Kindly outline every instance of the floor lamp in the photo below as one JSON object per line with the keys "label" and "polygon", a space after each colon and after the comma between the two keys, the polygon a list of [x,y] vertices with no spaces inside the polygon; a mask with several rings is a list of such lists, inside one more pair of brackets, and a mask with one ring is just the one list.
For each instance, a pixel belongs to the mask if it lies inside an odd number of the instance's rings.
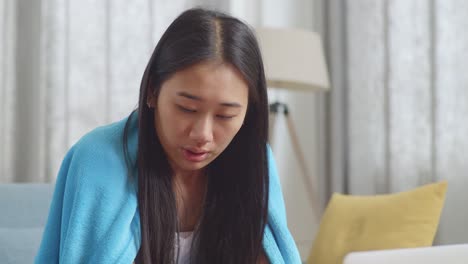
{"label": "floor lamp", "polygon": [[[266,28],[256,28],[256,33],[262,54],[264,63],[268,87],[293,90],[322,91],[328,90],[330,86],[321,39],[318,34],[310,31],[296,29]],[[294,125],[290,117],[290,111],[286,103],[277,101],[270,104],[270,114],[271,116],[270,127],[273,128],[274,122],[278,114],[284,114],[287,121],[288,130],[291,140],[293,149],[297,158],[302,171],[303,181],[309,196],[312,207],[316,216],[319,217],[320,209],[318,201],[319,197],[313,186],[312,176],[309,172],[304,155],[300,146]],[[270,129],[270,139],[272,139],[273,129]]]}

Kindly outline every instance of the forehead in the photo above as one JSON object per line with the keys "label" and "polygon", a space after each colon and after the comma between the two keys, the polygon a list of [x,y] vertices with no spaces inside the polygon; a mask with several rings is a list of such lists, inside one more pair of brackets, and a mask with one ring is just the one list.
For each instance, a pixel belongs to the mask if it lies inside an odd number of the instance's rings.
{"label": "forehead", "polygon": [[177,72],[166,81],[163,84],[162,89],[175,96],[181,92],[187,92],[208,99],[212,99],[221,100],[225,99],[246,101],[248,98],[248,86],[241,73],[233,66],[227,63],[210,61],[206,62],[201,62]]}

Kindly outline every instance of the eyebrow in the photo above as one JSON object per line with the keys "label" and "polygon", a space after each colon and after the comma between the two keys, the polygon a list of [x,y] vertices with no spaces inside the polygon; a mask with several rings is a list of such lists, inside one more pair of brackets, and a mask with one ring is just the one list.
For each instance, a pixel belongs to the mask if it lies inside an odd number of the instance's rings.
{"label": "eyebrow", "polygon": [[[193,100],[200,101],[205,101],[202,98],[185,92],[177,92],[177,95],[183,97]],[[223,102],[219,104],[222,106],[231,107],[241,107],[241,104],[234,102]]]}

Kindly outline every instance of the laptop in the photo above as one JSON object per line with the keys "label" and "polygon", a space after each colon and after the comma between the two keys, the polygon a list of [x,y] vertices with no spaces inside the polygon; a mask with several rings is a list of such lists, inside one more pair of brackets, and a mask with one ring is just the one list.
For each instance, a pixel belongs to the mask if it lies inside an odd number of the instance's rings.
{"label": "laptop", "polygon": [[449,245],[417,248],[386,250],[373,251],[353,252],[348,254],[344,259],[343,264],[423,264],[468,264],[468,244],[460,244],[456,245]]}

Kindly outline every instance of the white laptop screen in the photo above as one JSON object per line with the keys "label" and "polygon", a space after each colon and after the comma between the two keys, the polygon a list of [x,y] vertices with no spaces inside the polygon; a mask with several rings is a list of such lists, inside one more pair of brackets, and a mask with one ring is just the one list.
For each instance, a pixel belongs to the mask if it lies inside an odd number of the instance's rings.
{"label": "white laptop screen", "polygon": [[347,255],[344,260],[343,264],[377,264],[375,263],[384,264],[468,264],[468,244],[462,244],[458,245],[452,245],[428,247],[422,248],[400,249],[390,250],[374,251],[354,252]]}

